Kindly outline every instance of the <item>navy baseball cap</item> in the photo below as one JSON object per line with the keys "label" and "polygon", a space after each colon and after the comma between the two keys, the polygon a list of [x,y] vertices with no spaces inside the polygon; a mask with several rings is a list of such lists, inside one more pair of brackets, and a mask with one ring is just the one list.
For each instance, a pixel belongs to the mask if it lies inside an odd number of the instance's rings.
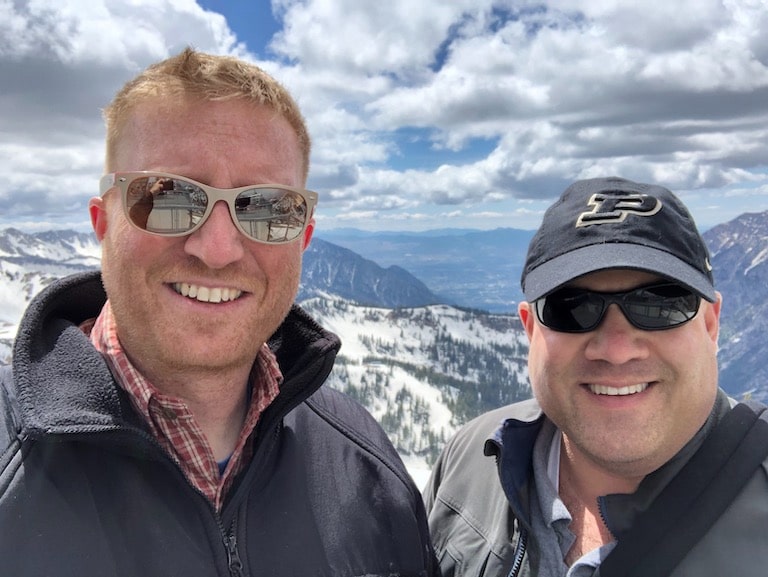
{"label": "navy baseball cap", "polygon": [[616,177],[607,177],[577,181],[567,188],[556,202],[546,211],[541,225],[531,241],[521,281],[526,301],[533,302],[578,277],[593,272],[608,269],[631,269],[650,272],[685,286],[713,303],[716,296],[707,247],[686,207],[671,191],[661,186],[639,183]]}

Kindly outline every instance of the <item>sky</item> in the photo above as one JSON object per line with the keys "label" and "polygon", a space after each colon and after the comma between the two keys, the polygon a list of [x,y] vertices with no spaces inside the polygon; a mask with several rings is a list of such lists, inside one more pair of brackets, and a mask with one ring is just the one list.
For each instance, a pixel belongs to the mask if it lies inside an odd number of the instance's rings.
{"label": "sky", "polygon": [[30,232],[62,228],[90,230],[86,202],[97,193],[102,170],[104,129],[100,111],[122,85],[146,66],[190,46],[208,52],[233,54],[256,63],[282,82],[299,102],[314,142],[308,187],[318,192],[317,231],[351,227],[366,230],[414,231],[451,228],[537,228],[544,210],[573,180],[612,175],[668,186],[687,203],[702,231],[746,212],[768,211],[768,0],[549,0],[534,2],[523,0],[213,0],[0,0],[0,228],[11,226]]}

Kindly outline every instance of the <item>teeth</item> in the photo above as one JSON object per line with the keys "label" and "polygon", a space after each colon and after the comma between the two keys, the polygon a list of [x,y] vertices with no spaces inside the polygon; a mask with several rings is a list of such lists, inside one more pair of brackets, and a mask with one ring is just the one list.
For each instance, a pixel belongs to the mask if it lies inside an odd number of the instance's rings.
{"label": "teeth", "polygon": [[641,383],[623,387],[613,387],[589,384],[590,391],[598,395],[622,396],[634,394],[642,392],[648,388],[648,383]]}
{"label": "teeth", "polygon": [[174,283],[173,287],[175,291],[183,296],[195,299],[201,302],[217,303],[235,300],[241,296],[242,291],[236,289],[224,287],[214,287],[212,288],[184,283]]}

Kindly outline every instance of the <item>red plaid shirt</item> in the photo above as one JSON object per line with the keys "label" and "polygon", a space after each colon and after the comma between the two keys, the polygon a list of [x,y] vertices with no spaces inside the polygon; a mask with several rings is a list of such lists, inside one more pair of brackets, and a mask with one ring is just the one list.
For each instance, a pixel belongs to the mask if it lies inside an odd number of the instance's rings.
{"label": "red plaid shirt", "polygon": [[81,325],[98,351],[105,357],[118,384],[126,390],[134,406],[147,422],[152,433],[160,444],[182,469],[191,484],[205,495],[217,510],[221,509],[224,498],[234,479],[253,454],[253,431],[262,413],[278,394],[282,376],[274,355],[265,343],[255,360],[251,373],[251,398],[244,424],[234,450],[222,476],[207,439],[183,399],[163,394],[141,375],[128,359],[118,339],[115,320],[108,300],[98,317]]}

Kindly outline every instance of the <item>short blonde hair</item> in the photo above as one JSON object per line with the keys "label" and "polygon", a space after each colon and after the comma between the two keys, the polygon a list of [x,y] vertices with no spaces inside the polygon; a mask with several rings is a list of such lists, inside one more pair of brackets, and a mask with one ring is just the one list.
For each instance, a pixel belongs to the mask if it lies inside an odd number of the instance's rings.
{"label": "short blonde hair", "polygon": [[107,132],[106,139],[106,161],[107,171],[111,171],[124,124],[135,106],[147,98],[156,97],[190,97],[213,101],[241,98],[272,109],[285,118],[296,133],[303,159],[303,175],[305,182],[308,174],[311,143],[304,119],[297,104],[287,90],[276,80],[259,67],[234,57],[203,53],[188,47],[179,54],[154,64],[124,85],[104,111]]}

